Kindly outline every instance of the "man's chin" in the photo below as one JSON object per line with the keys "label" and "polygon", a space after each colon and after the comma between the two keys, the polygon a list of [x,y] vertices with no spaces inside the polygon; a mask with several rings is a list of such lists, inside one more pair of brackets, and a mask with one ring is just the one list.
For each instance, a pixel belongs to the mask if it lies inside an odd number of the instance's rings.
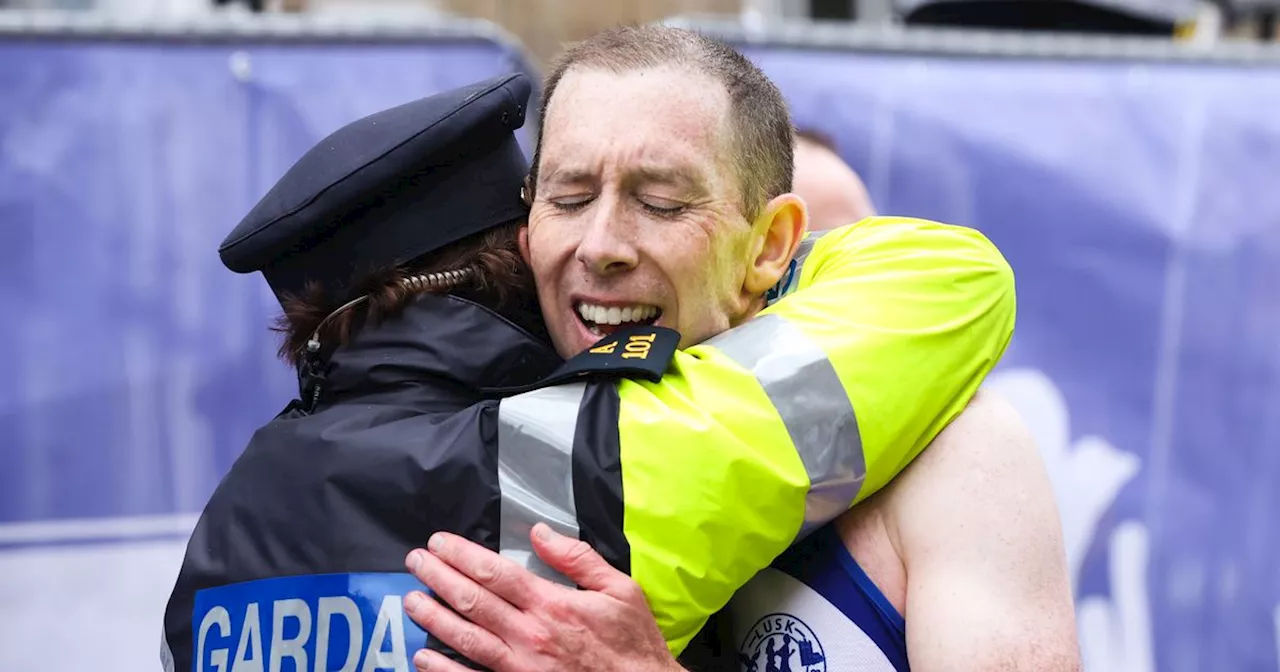
{"label": "man's chin", "polygon": [[[564,341],[564,347],[558,348],[561,355],[567,359],[583,352],[594,346],[609,335],[603,331],[598,332],[586,326],[582,321],[574,319],[571,329],[565,330],[570,333]],[[611,332],[621,327],[608,327],[607,331]]]}
{"label": "man's chin", "polygon": [[574,324],[572,329],[562,329],[553,332],[553,345],[561,357],[567,360],[581,353],[591,347],[599,338],[593,338],[583,330],[577,328]]}
{"label": "man's chin", "polygon": [[594,346],[604,336],[595,334],[583,326],[579,324],[569,344],[570,354],[566,355],[566,358],[576,355]]}
{"label": "man's chin", "polygon": [[[575,315],[571,323],[566,328],[559,332],[562,336],[556,340],[555,345],[560,355],[566,359],[570,358],[587,350],[606,338],[614,332],[639,323],[614,325],[605,326],[594,331]],[[663,326],[661,318],[653,323],[656,326]]]}

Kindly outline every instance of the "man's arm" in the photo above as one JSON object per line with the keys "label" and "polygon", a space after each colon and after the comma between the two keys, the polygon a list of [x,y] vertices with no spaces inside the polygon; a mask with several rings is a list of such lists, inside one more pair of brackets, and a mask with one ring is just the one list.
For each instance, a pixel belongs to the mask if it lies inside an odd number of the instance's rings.
{"label": "man's arm", "polygon": [[913,669],[922,672],[1066,672],[1080,669],[1072,599],[1059,518],[1049,480],[1030,434],[1012,406],[988,392],[981,392],[966,411],[886,490],[889,532],[905,564],[908,585],[906,607],[908,655]]}

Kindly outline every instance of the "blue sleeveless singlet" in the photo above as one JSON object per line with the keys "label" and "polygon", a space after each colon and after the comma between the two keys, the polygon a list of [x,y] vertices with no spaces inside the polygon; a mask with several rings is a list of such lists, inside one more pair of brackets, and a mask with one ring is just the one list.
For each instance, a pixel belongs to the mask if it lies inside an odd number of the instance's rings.
{"label": "blue sleeveless singlet", "polygon": [[877,588],[847,550],[833,525],[827,525],[797,544],[740,590],[726,608],[743,672],[908,672],[904,619]]}

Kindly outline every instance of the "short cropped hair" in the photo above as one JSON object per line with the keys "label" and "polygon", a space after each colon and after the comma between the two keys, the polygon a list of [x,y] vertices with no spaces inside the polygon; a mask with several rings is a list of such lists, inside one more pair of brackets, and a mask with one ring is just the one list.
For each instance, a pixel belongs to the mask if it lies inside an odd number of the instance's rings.
{"label": "short cropped hair", "polygon": [[604,31],[572,46],[556,59],[544,87],[540,110],[540,130],[531,171],[531,188],[536,188],[547,109],[561,80],[568,71],[576,67],[604,70],[620,74],[636,70],[670,66],[707,75],[723,85],[728,95],[731,119],[732,153],[742,198],[742,210],[748,219],[754,219],[769,200],[791,190],[794,170],[794,134],[788,109],[780,90],[755,64],[727,44],[692,31],[659,25],[619,27]]}

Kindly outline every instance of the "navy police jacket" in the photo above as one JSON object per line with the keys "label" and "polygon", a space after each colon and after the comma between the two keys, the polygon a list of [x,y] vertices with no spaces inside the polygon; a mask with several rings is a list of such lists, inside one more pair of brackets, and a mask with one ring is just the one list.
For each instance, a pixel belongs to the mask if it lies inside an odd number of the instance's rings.
{"label": "navy police jacket", "polygon": [[410,670],[413,653],[428,644],[426,634],[403,613],[401,596],[422,586],[403,570],[404,555],[443,529],[498,549],[497,401],[488,401],[480,388],[525,386],[552,373],[563,361],[545,342],[483,307],[455,297],[423,296],[398,318],[364,330],[332,356],[324,399],[311,414],[294,405],[259,430],[215,491],[196,526],[165,613],[162,656],[167,670],[222,672],[237,670]]}

